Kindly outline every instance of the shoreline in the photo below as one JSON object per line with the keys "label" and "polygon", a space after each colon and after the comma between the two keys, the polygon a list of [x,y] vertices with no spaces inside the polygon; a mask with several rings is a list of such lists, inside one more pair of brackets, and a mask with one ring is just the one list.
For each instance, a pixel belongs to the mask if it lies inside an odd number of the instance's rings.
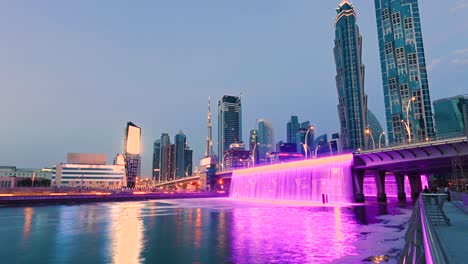
{"label": "shoreline", "polygon": [[213,198],[228,197],[228,193],[143,193],[139,194],[127,193],[121,193],[117,194],[65,194],[22,196],[0,196],[0,207],[30,205],[39,205],[62,204],[79,204],[83,203],[106,202],[133,201],[152,200],[173,199],[196,198]]}

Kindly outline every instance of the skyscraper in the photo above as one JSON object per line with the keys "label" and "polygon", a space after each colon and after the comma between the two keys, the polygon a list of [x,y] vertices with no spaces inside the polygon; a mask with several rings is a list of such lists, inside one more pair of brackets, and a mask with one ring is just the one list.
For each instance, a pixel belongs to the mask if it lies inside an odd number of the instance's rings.
{"label": "skyscraper", "polygon": [[192,176],[193,174],[193,150],[189,149],[188,144],[185,149],[184,156],[184,166],[186,175],[184,176]]}
{"label": "skyscraper", "polygon": [[353,6],[345,0],[343,0],[337,9],[337,16],[335,22],[335,44],[334,51],[337,75],[336,76],[336,84],[339,98],[338,109],[342,139],[343,145],[345,149],[355,149],[362,148],[366,145],[365,138],[366,115],[367,103],[367,97],[364,92],[364,76],[365,68],[361,61],[362,49],[362,40],[357,23],[356,13]]}
{"label": "skyscraper", "polygon": [[136,177],[140,175],[140,164],[141,156],[140,158],[141,150],[141,129],[131,122],[128,122],[126,127],[125,134],[124,150],[125,156],[125,169],[127,180],[127,187],[131,188],[135,188],[135,183]]}
{"label": "skyscraper", "polygon": [[184,133],[180,130],[178,134],[176,135],[174,140],[175,144],[175,160],[176,166],[175,170],[176,178],[181,178],[185,177],[185,155],[186,141],[186,137]]}
{"label": "skyscraper", "polygon": [[218,103],[218,152],[219,160],[223,161],[223,156],[225,151],[229,150],[230,144],[234,143],[238,143],[242,142],[242,114],[241,101],[240,97],[224,95]]}
{"label": "skyscraper", "polygon": [[209,96],[208,101],[208,108],[207,127],[207,135],[206,144],[205,157],[209,157],[213,156],[213,151],[212,132],[211,113],[211,101]]}
{"label": "skyscraper", "polygon": [[382,75],[386,114],[386,119],[389,143],[407,143],[413,140],[418,141],[423,140],[427,137],[431,138],[435,136],[433,117],[430,98],[425,59],[418,4],[418,0],[375,0],[375,5]]}
{"label": "skyscraper", "polygon": [[297,140],[296,139],[296,134],[300,128],[300,125],[298,120],[298,116],[291,116],[290,121],[288,121],[287,126],[287,143],[292,143],[296,144]]}
{"label": "skyscraper", "polygon": [[160,168],[161,148],[161,141],[160,139],[156,139],[153,146],[153,164],[152,177],[154,181],[160,181]]}
{"label": "skyscraper", "polygon": [[444,138],[468,135],[468,95],[454,96],[456,97],[445,98],[434,101],[434,106],[435,118],[437,126],[437,135]]}
{"label": "skyscraper", "polygon": [[385,146],[385,136],[383,133],[383,129],[380,123],[374,114],[368,109],[367,112],[367,126],[365,126],[369,129],[370,135],[366,135],[367,137],[368,148],[372,147],[373,149],[374,144],[376,148],[380,146],[380,147]]}
{"label": "skyscraper", "polygon": [[176,162],[176,151],[175,144],[167,144],[162,146],[162,152],[161,154],[163,162],[161,164],[161,175],[162,181],[168,181],[175,180],[176,176],[175,174]]}
{"label": "skyscraper", "polygon": [[250,130],[249,143],[249,148],[250,154],[252,157],[253,163],[254,161],[256,165],[257,164],[259,163],[259,157],[258,152],[259,154],[258,141],[258,130],[254,129],[252,129]]}
{"label": "skyscraper", "polygon": [[271,122],[265,119],[260,119],[257,121],[258,129],[258,140],[259,146],[258,144],[259,162],[264,164],[267,160],[267,153],[271,153],[275,151],[275,138],[274,133],[273,126]]}
{"label": "skyscraper", "polygon": [[167,171],[166,171],[168,168],[167,164],[168,162],[167,158],[169,157],[169,153],[167,153],[168,149],[165,148],[165,146],[167,146],[171,144],[169,135],[166,133],[162,133],[161,138],[161,145],[160,147],[161,151],[160,158],[160,175],[161,181],[166,181],[167,179]]}

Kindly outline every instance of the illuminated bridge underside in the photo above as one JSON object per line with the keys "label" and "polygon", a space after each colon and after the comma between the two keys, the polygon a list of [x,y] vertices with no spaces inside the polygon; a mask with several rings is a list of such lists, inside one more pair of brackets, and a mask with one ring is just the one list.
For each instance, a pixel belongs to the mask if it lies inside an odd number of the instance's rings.
{"label": "illuminated bridge underside", "polygon": [[259,167],[233,171],[231,182],[230,196],[234,198],[259,199],[266,200],[290,200],[299,201],[322,202],[324,197],[330,202],[353,202],[354,196],[352,182],[352,172],[353,154],[318,159],[314,159]]}

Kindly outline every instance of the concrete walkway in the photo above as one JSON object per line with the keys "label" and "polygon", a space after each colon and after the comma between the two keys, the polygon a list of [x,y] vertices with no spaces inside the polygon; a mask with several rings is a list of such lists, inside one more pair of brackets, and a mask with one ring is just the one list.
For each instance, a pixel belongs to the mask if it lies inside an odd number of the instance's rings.
{"label": "concrete walkway", "polygon": [[[450,219],[451,225],[449,226],[442,225],[438,226],[434,226],[440,241],[446,253],[450,263],[467,263],[468,257],[467,244],[468,246],[468,213],[465,213],[467,208],[461,208],[455,205],[451,202],[446,202],[444,205],[444,210],[448,218]],[[465,209],[465,212],[462,210]]]}

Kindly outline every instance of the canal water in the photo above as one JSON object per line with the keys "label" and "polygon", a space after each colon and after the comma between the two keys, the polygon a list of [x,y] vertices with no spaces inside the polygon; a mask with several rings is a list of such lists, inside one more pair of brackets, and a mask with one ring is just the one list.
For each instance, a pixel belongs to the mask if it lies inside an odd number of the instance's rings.
{"label": "canal water", "polygon": [[382,259],[394,264],[404,244],[405,229],[411,214],[412,204],[401,204],[391,200],[387,205],[369,201],[365,205],[315,206],[304,203],[289,204],[251,202],[227,198],[162,200],[130,202],[97,203],[76,205],[56,205],[25,207],[0,207],[0,263],[164,263],[378,263],[377,259]]}

